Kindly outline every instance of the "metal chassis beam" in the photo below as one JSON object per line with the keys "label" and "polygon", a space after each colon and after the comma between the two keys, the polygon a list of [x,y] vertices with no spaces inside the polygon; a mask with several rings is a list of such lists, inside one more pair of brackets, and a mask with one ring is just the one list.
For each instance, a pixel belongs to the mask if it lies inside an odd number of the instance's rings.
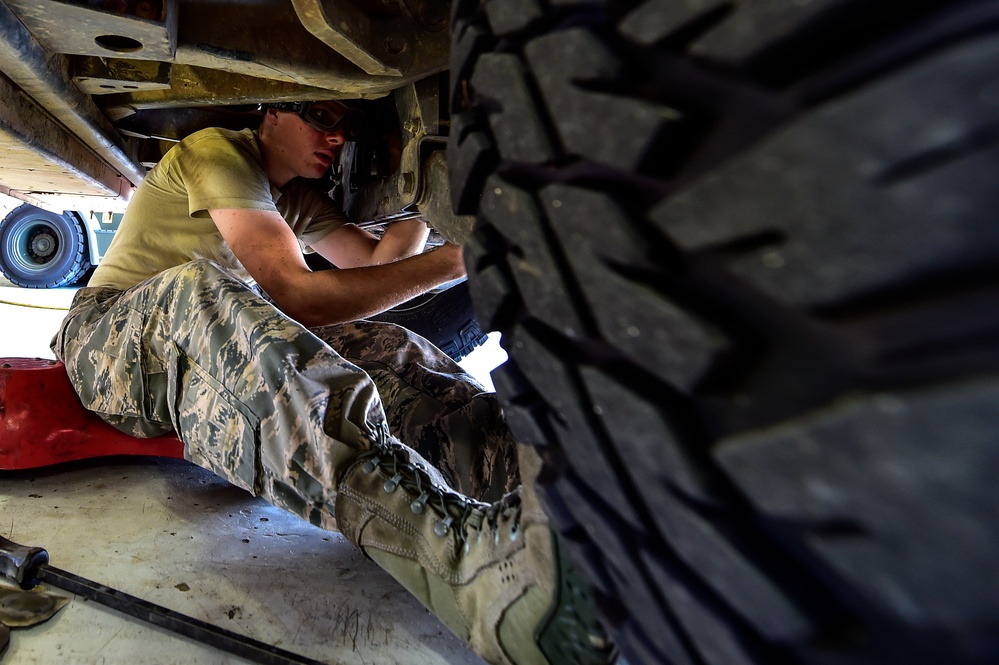
{"label": "metal chassis beam", "polygon": [[[68,177],[79,183],[77,195],[84,196],[127,197],[133,185],[88,146],[84,144],[36,105],[30,98],[0,76],[0,138],[15,144],[19,150],[26,151],[41,163],[57,166],[63,177]],[[19,198],[33,194],[46,193],[46,188],[37,184],[30,188],[11,187],[10,194]],[[31,168],[24,159],[19,159],[17,166]],[[4,181],[4,186],[9,188],[11,183]]]}
{"label": "metal chassis beam", "polygon": [[61,55],[49,55],[5,4],[0,1],[0,33],[6,37],[0,41],[0,68],[11,80],[72,133],[76,135],[98,155],[135,186],[144,177],[144,170],[130,159],[115,131],[90,98],[68,81],[66,58]]}

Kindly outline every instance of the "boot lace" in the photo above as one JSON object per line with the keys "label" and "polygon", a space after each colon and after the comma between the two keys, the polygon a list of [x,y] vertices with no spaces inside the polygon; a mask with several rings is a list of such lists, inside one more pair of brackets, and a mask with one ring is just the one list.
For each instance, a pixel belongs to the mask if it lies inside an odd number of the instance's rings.
{"label": "boot lace", "polygon": [[513,542],[519,537],[521,510],[520,490],[513,491],[499,501],[489,504],[472,499],[456,492],[448,486],[435,482],[425,470],[411,461],[408,449],[384,436],[370,449],[361,453],[358,458],[365,473],[381,472],[386,478],[383,488],[386,493],[396,492],[399,487],[415,498],[410,505],[412,512],[419,515],[429,510],[437,521],[434,526],[434,534],[443,539],[453,532],[466,552],[475,544],[481,544],[484,534],[490,533],[496,546],[500,543],[503,524],[509,524],[507,535]]}

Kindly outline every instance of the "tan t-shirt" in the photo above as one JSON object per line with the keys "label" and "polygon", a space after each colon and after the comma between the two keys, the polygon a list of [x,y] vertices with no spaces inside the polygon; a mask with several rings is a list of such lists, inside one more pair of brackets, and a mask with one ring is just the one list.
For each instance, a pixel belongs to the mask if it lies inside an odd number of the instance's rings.
{"label": "tan t-shirt", "polygon": [[348,221],[326,194],[308,180],[296,177],[279,190],[271,186],[264,171],[255,132],[248,129],[238,132],[210,127],[192,134],[171,149],[144,179],[131,200],[111,246],[89,282],[89,286],[109,286],[126,289],[165,270],[196,259],[212,259],[249,282],[253,281],[226,244],[207,211],[219,208],[253,209],[279,212],[294,232],[304,250]]}

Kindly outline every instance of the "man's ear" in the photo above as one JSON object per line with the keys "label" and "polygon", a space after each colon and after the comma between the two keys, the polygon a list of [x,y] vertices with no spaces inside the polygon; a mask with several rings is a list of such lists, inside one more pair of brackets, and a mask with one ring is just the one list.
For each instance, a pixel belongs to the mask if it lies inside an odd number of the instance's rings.
{"label": "man's ear", "polygon": [[268,124],[273,125],[277,123],[278,113],[277,109],[271,108],[266,108],[262,120],[262,124]]}
{"label": "man's ear", "polygon": [[257,131],[262,131],[267,132],[270,127],[276,126],[278,114],[276,109],[270,108],[266,108]]}

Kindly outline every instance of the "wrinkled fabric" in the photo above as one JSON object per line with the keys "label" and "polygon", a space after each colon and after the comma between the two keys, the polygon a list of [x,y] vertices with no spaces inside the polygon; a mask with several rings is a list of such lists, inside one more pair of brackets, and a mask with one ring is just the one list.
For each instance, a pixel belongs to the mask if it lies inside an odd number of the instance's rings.
{"label": "wrinkled fabric", "polygon": [[516,446],[494,394],[490,393],[446,355],[425,339],[395,324],[367,321],[316,328],[312,331],[348,360],[361,367],[376,384],[391,433],[417,452],[443,474],[449,485],[464,495],[486,501],[496,501],[519,485]]}
{"label": "wrinkled fabric", "polygon": [[423,454],[457,490],[475,498],[493,500],[518,484],[515,443],[502,418],[496,400],[431,343],[398,326],[367,321],[309,330],[283,314],[235,276],[210,261],[196,261],[168,270],[124,292],[106,287],[80,289],[53,345],[84,405],[115,427],[135,436],[150,437],[174,431],[185,444],[185,458],[321,527],[332,529],[337,480],[350,458],[392,435]]}

